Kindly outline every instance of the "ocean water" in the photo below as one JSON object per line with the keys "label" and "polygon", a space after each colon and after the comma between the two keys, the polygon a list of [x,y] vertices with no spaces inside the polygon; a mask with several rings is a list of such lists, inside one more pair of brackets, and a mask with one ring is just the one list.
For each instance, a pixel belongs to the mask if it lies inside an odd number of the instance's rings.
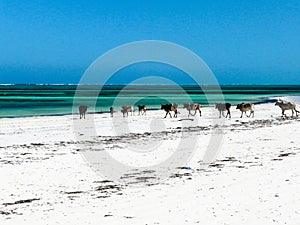
{"label": "ocean water", "polygon": [[[198,86],[182,86],[179,88],[176,86],[154,85],[136,85],[132,86],[110,85],[102,87],[96,86],[81,86],[81,90],[77,92],[79,95],[74,102],[77,85],[0,85],[0,118],[7,117],[17,117],[47,115],[58,115],[71,114],[74,104],[75,113],[79,104],[84,104],[89,106],[89,111],[101,112],[108,112],[112,105],[116,111],[120,111],[121,105],[147,105],[147,109],[160,109],[160,104],[175,102],[181,105],[186,102],[197,102],[204,106],[212,105],[220,100],[220,94],[215,87],[207,86],[204,91]],[[276,98],[283,96],[290,96],[289,99],[296,99],[300,100],[300,85],[286,86],[264,86],[242,85],[228,85],[226,86],[221,86],[222,91],[225,101],[229,102],[233,105],[243,102],[252,102],[258,104],[269,102],[274,102]],[[98,94],[100,87],[102,91]],[[95,108],[92,106],[96,103]]]}

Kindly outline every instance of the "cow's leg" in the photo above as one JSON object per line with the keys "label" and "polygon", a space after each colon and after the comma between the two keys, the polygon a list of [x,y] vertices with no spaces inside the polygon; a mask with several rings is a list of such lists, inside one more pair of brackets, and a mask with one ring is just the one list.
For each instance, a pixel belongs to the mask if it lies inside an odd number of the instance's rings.
{"label": "cow's leg", "polygon": [[248,116],[246,111],[245,114],[248,118],[251,116],[251,110],[249,116]]}
{"label": "cow's leg", "polygon": [[286,110],[282,109],[282,116],[285,116],[285,111]]}
{"label": "cow's leg", "polygon": [[254,118],[254,111],[252,111],[252,118]]}
{"label": "cow's leg", "polygon": [[243,117],[243,113],[245,112],[242,111],[240,119],[241,118]]}
{"label": "cow's leg", "polygon": [[294,110],[292,108],[292,118],[294,115]]}
{"label": "cow's leg", "polygon": [[223,110],[222,112],[222,116],[225,117],[224,112]]}
{"label": "cow's leg", "polygon": [[199,108],[200,118],[202,115],[202,113],[200,109]]}
{"label": "cow's leg", "polygon": [[170,116],[170,118],[172,118],[171,113],[171,111],[168,112]]}
{"label": "cow's leg", "polygon": [[168,114],[167,110],[166,113],[166,114],[164,118],[166,118]]}

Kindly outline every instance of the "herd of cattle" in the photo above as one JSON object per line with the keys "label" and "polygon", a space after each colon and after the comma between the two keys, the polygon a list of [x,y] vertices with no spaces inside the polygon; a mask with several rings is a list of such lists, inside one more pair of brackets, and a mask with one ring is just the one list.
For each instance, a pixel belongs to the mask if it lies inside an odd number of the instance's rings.
{"label": "herd of cattle", "polygon": [[[285,110],[292,110],[292,117],[295,111],[297,117],[299,112],[296,108],[296,104],[292,102],[286,102],[281,100],[277,100],[275,105],[280,107],[282,111],[282,115],[285,116]],[[241,114],[240,118],[242,118],[244,113],[247,117],[254,116],[254,103],[242,103],[237,105],[236,109],[240,110]],[[231,103],[218,103],[214,106],[219,112],[219,118],[223,117],[228,117],[231,118],[231,111],[230,113]],[[164,119],[169,115],[171,119],[172,117],[171,112],[174,112],[173,118],[177,118],[178,110],[179,105],[175,103],[173,104],[162,104],[160,109],[166,112]],[[198,110],[201,118],[202,113],[201,112],[201,108],[199,103],[187,103],[183,104],[183,108],[185,108],[188,112],[188,116],[195,116]],[[123,117],[127,116],[130,111],[132,116],[134,112],[134,106],[122,106],[121,110]],[[84,105],[78,107],[79,109],[80,119],[84,118],[85,120],[85,115],[88,107]],[[146,115],[147,108],[146,105],[138,105],[138,109],[139,115]],[[110,112],[112,118],[114,111],[113,107],[110,107]],[[250,114],[248,116],[247,113],[249,110]],[[225,112],[227,112],[226,116],[225,116]]]}

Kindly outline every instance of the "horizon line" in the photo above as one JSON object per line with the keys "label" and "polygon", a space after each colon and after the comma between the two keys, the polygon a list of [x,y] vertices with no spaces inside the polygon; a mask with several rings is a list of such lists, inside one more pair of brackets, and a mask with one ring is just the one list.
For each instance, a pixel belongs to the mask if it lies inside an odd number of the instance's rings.
{"label": "horizon line", "polygon": [[[8,86],[27,85],[46,86],[46,85],[59,86],[77,86],[81,85],[86,86],[90,86],[94,85],[99,86],[97,85],[104,86],[177,86],[173,84],[89,84],[69,83],[2,83],[4,84],[0,84],[0,86]],[[220,87],[221,86],[254,86],[252,85],[259,86],[300,86],[300,84],[258,84],[252,83],[246,84],[247,83],[242,83],[240,84],[219,84]],[[190,86],[199,86],[199,84],[179,84],[177,85]],[[214,84],[201,84],[201,86],[219,86],[215,84]]]}

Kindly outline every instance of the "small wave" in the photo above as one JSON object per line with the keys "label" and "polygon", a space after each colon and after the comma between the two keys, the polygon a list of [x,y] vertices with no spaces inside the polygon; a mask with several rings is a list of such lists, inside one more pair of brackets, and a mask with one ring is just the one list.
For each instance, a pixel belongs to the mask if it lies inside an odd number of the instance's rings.
{"label": "small wave", "polygon": [[278,100],[288,101],[295,102],[300,102],[300,96],[282,96],[280,97],[272,97],[268,98],[268,101],[271,102],[276,102]]}
{"label": "small wave", "polygon": [[300,96],[289,96],[282,98],[287,101],[296,102],[300,102]]}

